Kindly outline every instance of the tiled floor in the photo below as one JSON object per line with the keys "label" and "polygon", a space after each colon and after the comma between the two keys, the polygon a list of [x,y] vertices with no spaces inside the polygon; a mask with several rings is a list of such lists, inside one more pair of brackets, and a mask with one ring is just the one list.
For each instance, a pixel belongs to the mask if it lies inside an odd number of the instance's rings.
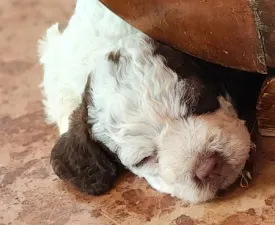
{"label": "tiled floor", "polygon": [[99,225],[125,224],[138,225],[143,224],[150,225],[183,224],[181,225],[209,224],[236,225],[275,224],[275,139],[260,138],[257,151],[264,151],[264,166],[258,178],[247,188],[240,188],[227,197],[203,205],[191,206],[169,196],[160,194],[148,187],[144,180],[135,178],[132,174],[126,174],[111,192],[101,197],[90,197],[76,192],[69,188],[54,175],[49,164],[49,154],[57,135],[56,129],[44,124],[40,91],[38,87],[42,74],[36,55],[37,40],[43,33],[48,25],[58,21],[63,22],[69,18],[73,5],[73,0],[0,0],[0,100],[1,104],[0,115],[0,225],[40,225],[44,224],[61,225],[84,225],[88,224]]}

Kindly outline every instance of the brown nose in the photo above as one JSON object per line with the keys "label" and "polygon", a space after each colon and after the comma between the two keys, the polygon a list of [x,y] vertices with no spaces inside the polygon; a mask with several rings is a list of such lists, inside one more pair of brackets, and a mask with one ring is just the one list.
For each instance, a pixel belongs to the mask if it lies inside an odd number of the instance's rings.
{"label": "brown nose", "polygon": [[214,172],[218,165],[219,160],[220,160],[218,155],[216,154],[212,156],[205,159],[201,161],[197,168],[195,173],[197,178],[200,180],[204,180],[208,178],[210,174],[211,175]]}

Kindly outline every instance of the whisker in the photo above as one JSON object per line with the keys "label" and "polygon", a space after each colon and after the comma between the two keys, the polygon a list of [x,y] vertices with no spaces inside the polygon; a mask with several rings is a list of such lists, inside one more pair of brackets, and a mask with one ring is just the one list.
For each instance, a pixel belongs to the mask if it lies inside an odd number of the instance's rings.
{"label": "whisker", "polygon": [[253,124],[252,130],[251,130],[250,134],[251,136],[254,131],[257,120],[255,120]]}
{"label": "whisker", "polygon": [[[246,177],[243,173],[243,172],[239,175],[241,175],[240,186],[240,187],[245,188],[247,188],[249,185],[249,183]],[[251,178],[250,172],[249,175]]]}
{"label": "whisker", "polygon": [[251,142],[250,147],[252,150],[256,151],[257,148],[255,143]]}

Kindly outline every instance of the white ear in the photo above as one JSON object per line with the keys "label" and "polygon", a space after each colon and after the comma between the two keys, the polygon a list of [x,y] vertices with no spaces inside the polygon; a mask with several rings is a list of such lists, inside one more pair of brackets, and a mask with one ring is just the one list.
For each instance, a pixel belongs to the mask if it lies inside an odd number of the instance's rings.
{"label": "white ear", "polygon": [[237,112],[235,110],[232,104],[223,97],[221,96],[219,96],[218,99],[221,109],[229,116],[233,117],[238,118]]}

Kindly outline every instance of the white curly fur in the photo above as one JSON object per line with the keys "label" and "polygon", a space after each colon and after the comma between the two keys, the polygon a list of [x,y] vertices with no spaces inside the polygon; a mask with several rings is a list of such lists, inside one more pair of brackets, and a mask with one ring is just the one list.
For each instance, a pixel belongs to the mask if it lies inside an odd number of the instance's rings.
{"label": "white curly fur", "polygon": [[[91,74],[91,97],[94,103],[89,108],[89,121],[94,124],[92,129],[94,138],[104,143],[109,149],[117,154],[123,164],[140,177],[144,177],[155,189],[192,202],[203,202],[214,198],[218,189],[228,187],[239,175],[248,157],[250,146],[250,136],[243,122],[238,119],[231,108],[231,104],[220,98],[221,108],[213,113],[198,116],[192,115],[187,115],[188,109],[187,99],[183,101],[185,94],[185,81],[179,81],[176,73],[166,67],[161,57],[153,54],[154,47],[147,36],[129,25],[111,12],[96,0],[78,0],[75,11],[66,29],[61,33],[57,24],[50,27],[45,37],[40,44],[40,60],[44,67],[44,78],[42,86],[44,93],[44,103],[48,120],[58,125],[60,135],[68,130],[68,120],[73,111],[81,102],[81,96],[89,74]],[[215,178],[216,182],[199,185],[194,181],[194,171],[200,158],[217,152],[224,157],[225,161],[219,179]],[[108,60],[109,52],[120,53],[119,63]],[[135,166],[144,158],[153,155],[157,157],[141,166]]]}

